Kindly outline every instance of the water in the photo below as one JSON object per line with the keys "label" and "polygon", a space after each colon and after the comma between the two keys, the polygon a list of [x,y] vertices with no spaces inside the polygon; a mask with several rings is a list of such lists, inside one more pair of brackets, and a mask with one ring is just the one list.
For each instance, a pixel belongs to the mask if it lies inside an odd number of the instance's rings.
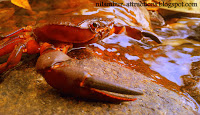
{"label": "water", "polygon": [[[192,64],[196,62],[200,61],[200,42],[200,18],[194,18],[185,17],[181,18],[173,18],[165,22],[168,23],[164,26],[156,26],[153,28],[156,34],[162,37],[162,44],[152,46],[143,42],[139,40],[136,40],[123,34],[114,34],[104,39],[94,43],[88,45],[89,48],[92,49],[93,53],[99,57],[109,61],[117,62],[123,66],[141,73],[151,78],[155,82],[167,88],[175,91],[180,92],[181,87],[184,86],[181,76],[187,75],[195,77],[191,71],[199,71],[193,69]],[[39,20],[49,16],[57,14],[62,15],[62,14],[77,15],[84,15],[103,16],[109,18],[114,18],[114,21],[124,25],[141,27],[147,30],[151,30],[149,23],[145,17],[147,13],[139,10],[138,8],[132,7],[126,9],[122,8],[111,7],[107,8],[97,8],[90,4],[83,5],[84,1],[80,2],[80,7],[71,7],[73,4],[69,2],[63,1],[63,4],[61,1],[56,4],[54,3],[47,3],[39,1],[32,4],[32,9],[37,12],[32,14],[24,9],[19,9],[15,8],[11,9],[6,9],[7,7],[11,7],[10,3],[1,4],[1,8],[11,13],[5,13],[1,17],[1,19],[8,19],[4,17],[8,17],[9,20],[2,20],[1,29],[0,27],[1,33],[5,34],[24,26],[30,25],[34,25]],[[79,53],[85,58],[87,54],[83,55]],[[76,58],[76,52],[73,57]],[[13,10],[17,10],[15,14]],[[134,12],[126,12],[128,11],[136,11]],[[84,50],[86,47],[83,47]],[[73,54],[73,50],[71,53]]]}
{"label": "water", "polygon": [[[97,55],[104,59],[111,61],[117,62],[122,65],[137,71],[143,74],[152,78],[156,82],[161,85],[173,90],[179,90],[180,86],[184,86],[181,76],[186,75],[191,75],[191,65],[192,63],[200,60],[199,52],[200,46],[200,42],[192,40],[186,38],[190,36],[194,36],[196,35],[191,35],[184,30],[185,29],[188,31],[195,31],[193,27],[198,24],[200,19],[196,18],[193,21],[193,18],[184,18],[179,21],[169,24],[163,27],[159,27],[159,32],[157,27],[155,30],[157,34],[164,38],[163,40],[163,44],[151,47],[147,44],[143,43],[140,41],[134,39],[123,34],[114,34],[104,39],[99,42],[95,43],[89,45],[94,51]],[[180,25],[179,23],[189,24],[187,28],[183,28],[179,31]],[[171,27],[171,32],[165,32]],[[195,25],[190,25],[192,20]],[[176,26],[177,23],[177,28]]]}

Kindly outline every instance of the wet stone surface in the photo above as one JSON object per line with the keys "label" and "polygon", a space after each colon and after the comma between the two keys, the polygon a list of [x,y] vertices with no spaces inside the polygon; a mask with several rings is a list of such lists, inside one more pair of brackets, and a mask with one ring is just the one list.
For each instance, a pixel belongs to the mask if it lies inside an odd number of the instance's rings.
{"label": "wet stone surface", "polygon": [[192,65],[190,72],[191,72],[191,75],[187,75],[181,76],[183,80],[184,85],[182,86],[182,90],[185,92],[189,93],[199,104],[200,102],[200,75],[199,71],[200,65],[200,61],[196,61],[198,62],[193,62]]}
{"label": "wet stone surface", "polygon": [[[199,57],[199,32],[199,18],[187,18],[179,19],[175,18],[168,22],[166,27],[158,27],[154,29],[156,33],[167,40],[163,40],[163,44],[168,46],[159,46],[151,49],[145,45],[131,40],[125,36],[116,34],[115,39],[110,38],[107,38],[108,42],[94,43],[88,47],[95,52],[95,50],[98,58],[94,58],[85,52],[82,58],[77,58],[77,56],[82,54],[70,54],[75,58],[83,60],[77,61],[69,62],[71,66],[79,66],[90,73],[119,84],[137,89],[144,92],[144,96],[137,96],[138,100],[131,102],[125,102],[118,104],[89,101],[63,95],[48,85],[43,78],[43,77],[36,72],[35,67],[37,56],[24,57],[17,67],[5,73],[0,75],[0,114],[6,115],[15,114],[64,114],[139,114],[148,114],[152,115],[159,114],[174,114],[189,115],[198,114],[198,105],[189,97],[192,96],[199,104],[199,61]],[[53,1],[45,0],[35,1],[37,0],[30,0],[31,5],[35,13],[31,13],[10,3],[10,1],[5,2],[1,2],[0,7],[2,11],[0,11],[0,19],[1,23],[0,34],[6,35],[15,30],[28,25],[35,25],[37,20],[43,19],[45,16],[58,14],[61,15],[66,14],[71,16],[71,14],[78,13],[82,15],[107,16],[115,17],[120,23],[124,23],[124,20],[129,20],[130,26],[138,26],[148,30],[151,30],[147,11],[142,10],[142,6],[138,9],[130,6],[128,11],[135,11],[131,13],[123,12],[125,9],[112,7],[110,8],[93,8],[97,0],[82,0],[74,1],[70,0],[66,1],[60,0]],[[182,74],[183,84],[177,84],[170,82],[165,77],[159,76],[158,71],[152,72],[149,68],[153,63],[144,63],[141,61],[151,59],[157,59],[158,56],[163,57],[164,61],[156,62],[158,69],[165,73],[169,74],[167,77],[173,76],[181,82],[180,75],[170,74],[170,71],[164,68],[163,64],[169,65],[171,70],[176,70],[176,74],[178,69],[171,69],[171,67],[187,67],[184,65],[189,65],[187,71],[180,70],[180,72],[191,72],[192,75]],[[128,69],[123,66],[114,62],[125,62],[132,69]],[[0,57],[0,64],[7,60],[8,54],[4,56]],[[132,44],[127,47],[121,47],[120,43],[123,43]],[[184,38],[188,38],[196,40],[195,42],[183,39]],[[181,46],[182,42],[189,46],[183,47]],[[113,40],[119,40],[113,45]],[[100,50],[104,45],[105,51]],[[121,37],[123,36],[123,40],[116,39]],[[82,12],[82,9],[89,9],[86,11]],[[162,53],[168,53],[167,57]],[[107,0],[99,0],[100,2],[104,1],[107,2]],[[123,17],[124,13],[128,17]],[[103,54],[111,54],[109,55],[98,55]],[[116,15],[113,11],[118,12]],[[179,63],[177,62],[187,62],[185,63]],[[191,63],[192,68],[189,68]],[[135,63],[140,61],[142,63]],[[124,0],[127,2],[130,0]],[[184,92],[184,96],[181,91]],[[83,52],[75,52],[79,53]]]}
{"label": "wet stone surface", "polygon": [[60,93],[48,85],[40,74],[37,73],[34,66],[35,66],[36,58],[34,58],[30,61],[24,62],[19,66],[12,70],[2,75],[3,78],[0,85],[0,114],[6,114],[4,115],[15,114],[139,114],[137,115],[144,114],[170,114],[170,115],[174,114],[191,115],[197,113],[198,109],[197,105],[192,100],[185,96],[174,92],[158,85],[154,83],[148,78],[141,74],[126,68],[122,67],[115,63],[111,62],[107,62],[103,60],[96,58],[92,57],[86,59],[78,60],[74,60],[68,63],[72,66],[79,66],[83,68],[87,71],[94,75],[97,75],[103,78],[123,85],[129,87],[131,87],[144,92],[144,96],[137,96],[138,100],[131,102],[125,102],[117,104],[111,103],[95,102],[79,99],[73,97],[65,96]]}

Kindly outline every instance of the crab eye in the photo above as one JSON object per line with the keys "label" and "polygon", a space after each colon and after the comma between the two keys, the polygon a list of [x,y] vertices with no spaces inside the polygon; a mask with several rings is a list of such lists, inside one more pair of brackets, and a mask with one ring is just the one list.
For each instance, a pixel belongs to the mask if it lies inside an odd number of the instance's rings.
{"label": "crab eye", "polygon": [[93,22],[93,23],[89,25],[91,30],[91,31],[96,32],[96,29],[101,25],[97,22]]}
{"label": "crab eye", "polygon": [[91,25],[95,28],[98,27],[98,23],[95,22]]}

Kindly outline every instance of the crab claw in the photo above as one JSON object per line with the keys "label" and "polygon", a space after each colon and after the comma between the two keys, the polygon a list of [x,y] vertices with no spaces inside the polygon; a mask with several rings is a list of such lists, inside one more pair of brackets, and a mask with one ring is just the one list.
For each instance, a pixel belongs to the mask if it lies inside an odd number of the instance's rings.
{"label": "crab claw", "polygon": [[[150,31],[144,30],[138,27],[129,26],[125,26],[126,28],[126,35],[128,35],[128,36],[133,38],[139,40],[143,37],[141,36],[148,37],[159,44],[163,43],[160,41],[160,37],[154,33]],[[118,26],[118,32],[120,30]],[[116,30],[117,30],[117,29],[115,26]]]}
{"label": "crab claw", "polygon": [[100,90],[104,90],[108,91],[122,94],[135,95],[142,95],[143,93],[133,90],[135,89],[130,88],[114,83],[108,81],[103,79],[93,77],[88,73],[84,73],[85,79],[81,84],[82,87],[86,87],[95,88]]}
{"label": "crab claw", "polygon": [[142,34],[143,36],[148,37],[149,37],[156,42],[160,44],[162,43],[157,35],[152,32],[144,30],[143,29]]}
{"label": "crab claw", "polygon": [[[50,85],[65,94],[73,95],[73,96],[85,99],[101,101],[113,102],[132,101],[137,100],[132,96],[135,95],[142,95],[142,93],[131,88],[125,87],[121,85],[117,84],[101,78],[98,76],[91,75],[90,73],[85,71],[81,68],[77,66],[72,66],[69,62],[69,61],[73,61],[73,59],[71,59],[66,55],[63,53],[59,51],[52,51],[54,52],[49,52],[39,57],[36,66],[37,71],[41,73],[49,85]],[[54,62],[53,60],[57,60],[59,62]],[[58,58],[60,59],[56,59],[56,55]],[[50,58],[47,57],[52,57]]]}

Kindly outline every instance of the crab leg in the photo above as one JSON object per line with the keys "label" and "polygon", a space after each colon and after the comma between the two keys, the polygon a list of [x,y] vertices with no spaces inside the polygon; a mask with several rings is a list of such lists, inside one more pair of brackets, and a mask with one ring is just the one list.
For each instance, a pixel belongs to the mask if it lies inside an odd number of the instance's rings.
{"label": "crab leg", "polygon": [[24,44],[18,44],[14,49],[8,59],[7,62],[4,63],[0,65],[0,73],[4,73],[3,72],[8,70],[8,69],[12,68],[18,64],[21,58],[23,52],[24,46],[25,48]]}
{"label": "crab leg", "polygon": [[16,36],[18,37],[15,37],[5,42],[4,44],[0,45],[0,56],[7,55],[5,54],[11,53],[17,44],[22,42],[23,40],[19,37],[21,36]]}
{"label": "crab leg", "polygon": [[18,64],[21,59],[22,53],[24,53],[25,52],[31,54],[40,52],[39,51],[39,46],[36,41],[32,40],[27,41],[26,39],[29,39],[23,36],[18,36],[13,38],[12,38],[0,46],[0,56],[2,56],[11,52],[12,52],[9,57],[7,61],[7,62],[4,63],[0,65],[0,73],[2,73],[7,70],[12,68]]}

